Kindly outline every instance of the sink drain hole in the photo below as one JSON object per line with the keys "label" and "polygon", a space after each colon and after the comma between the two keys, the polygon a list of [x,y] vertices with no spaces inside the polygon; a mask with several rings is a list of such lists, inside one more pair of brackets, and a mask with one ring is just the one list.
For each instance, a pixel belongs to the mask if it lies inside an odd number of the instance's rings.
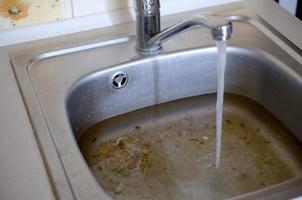
{"label": "sink drain hole", "polygon": [[128,78],[126,74],[122,72],[118,72],[112,76],[112,80],[111,82],[113,87],[117,89],[123,88],[127,83],[128,82]]}

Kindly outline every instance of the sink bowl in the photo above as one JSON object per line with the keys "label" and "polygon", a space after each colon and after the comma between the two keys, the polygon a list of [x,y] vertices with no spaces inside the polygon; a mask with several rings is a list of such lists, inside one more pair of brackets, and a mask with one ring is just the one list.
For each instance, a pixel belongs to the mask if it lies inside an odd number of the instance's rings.
{"label": "sink bowl", "polygon": [[[216,86],[216,49],[209,33],[205,30],[194,30],[185,33],[166,43],[158,55],[140,55],[134,50],[135,40],[133,36],[119,38],[82,46],[52,51],[36,55],[23,53],[12,58],[12,64],[46,163],[57,196],[63,199],[136,199],[148,198],[163,199],[200,199],[201,195],[213,199],[231,198],[240,199],[270,198],[275,199],[291,198],[302,194],[301,188],[302,184],[301,127],[302,73],[301,52],[258,18],[234,18],[234,31],[227,50],[226,97],[224,120],[223,151],[222,165],[218,172],[211,165],[214,158],[213,154],[214,126],[213,122]],[[127,154],[131,160],[125,163],[121,154],[107,152],[116,145],[125,148],[124,141],[128,141],[133,147],[143,150],[137,152],[135,158],[132,150]],[[104,160],[104,156],[109,159],[117,155],[119,165],[108,165],[100,163]],[[148,171],[131,176],[130,170],[136,170],[140,166]],[[153,149],[151,157],[145,157]],[[138,184],[135,191],[131,186]]]}

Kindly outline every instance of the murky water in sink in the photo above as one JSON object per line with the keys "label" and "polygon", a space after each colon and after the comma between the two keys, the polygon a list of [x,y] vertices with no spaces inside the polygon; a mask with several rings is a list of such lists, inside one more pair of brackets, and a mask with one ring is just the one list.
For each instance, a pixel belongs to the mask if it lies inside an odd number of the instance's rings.
{"label": "murky water in sink", "polygon": [[89,128],[81,137],[79,143],[83,154],[93,173],[105,191],[115,199],[127,199],[131,200],[152,199],[160,200],[173,199],[189,200],[210,199],[223,199],[270,186],[285,181],[302,174],[302,160],[300,144],[282,124],[261,107],[255,103],[242,97],[231,95],[225,95],[223,130],[224,134],[222,149],[222,157],[219,170],[215,168],[215,109],[216,95],[206,95],[205,96],[195,97],[146,108],[103,121]]}
{"label": "murky water in sink", "polygon": [[217,51],[218,54],[217,59],[217,92],[216,113],[216,161],[215,165],[217,169],[219,168],[221,156],[221,150],[222,130],[222,126],[223,108],[224,88],[225,77],[226,59],[226,48],[227,44],[226,41],[216,41]]}

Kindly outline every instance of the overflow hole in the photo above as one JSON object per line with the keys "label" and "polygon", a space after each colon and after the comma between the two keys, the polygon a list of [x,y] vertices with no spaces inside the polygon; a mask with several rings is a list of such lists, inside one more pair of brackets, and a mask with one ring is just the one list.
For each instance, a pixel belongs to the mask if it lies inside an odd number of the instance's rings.
{"label": "overflow hole", "polygon": [[119,72],[115,73],[112,77],[111,83],[114,88],[118,89],[122,88],[127,84],[128,80],[128,79],[127,75],[123,72]]}

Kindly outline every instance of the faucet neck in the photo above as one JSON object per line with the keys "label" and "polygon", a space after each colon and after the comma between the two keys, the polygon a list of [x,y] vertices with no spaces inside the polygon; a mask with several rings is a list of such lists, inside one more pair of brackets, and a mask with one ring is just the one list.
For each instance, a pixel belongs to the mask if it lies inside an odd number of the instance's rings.
{"label": "faucet neck", "polygon": [[136,29],[137,41],[136,48],[140,51],[155,51],[161,48],[160,44],[153,45],[151,46],[147,44],[147,42],[161,31],[160,24],[160,4],[159,0],[136,0],[134,6],[136,14]]}

